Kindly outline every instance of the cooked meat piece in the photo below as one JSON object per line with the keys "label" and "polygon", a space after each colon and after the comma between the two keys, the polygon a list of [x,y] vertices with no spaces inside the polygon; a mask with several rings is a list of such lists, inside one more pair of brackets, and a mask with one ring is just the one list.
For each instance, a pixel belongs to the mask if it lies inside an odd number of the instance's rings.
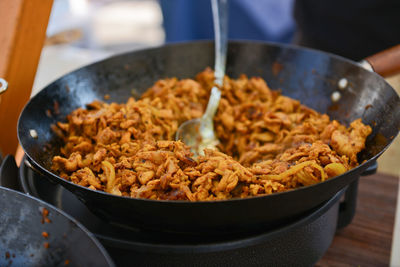
{"label": "cooked meat piece", "polygon": [[56,168],[60,168],[64,169],[69,172],[71,172],[76,171],[79,167],[79,166],[82,161],[82,156],[77,152],[73,152],[67,159],[60,156],[55,156],[53,159],[53,167]]}
{"label": "cooked meat piece", "polygon": [[86,167],[84,168],[79,170],[75,173],[77,177],[77,178],[80,182],[79,183],[84,186],[90,186],[90,185],[96,188],[97,189],[103,189],[101,184],[100,181],[88,167]]}
{"label": "cooked meat piece", "polygon": [[100,131],[97,135],[97,142],[100,144],[109,144],[116,140],[117,136],[117,134],[108,127]]}
{"label": "cooked meat piece", "polygon": [[350,128],[345,130],[336,130],[332,133],[331,140],[331,144],[333,148],[341,155],[345,155],[345,156],[349,157],[350,161],[353,165],[357,163],[357,155],[361,150],[365,148],[365,141],[367,137],[372,131],[371,127],[363,124],[359,118],[350,124]]}

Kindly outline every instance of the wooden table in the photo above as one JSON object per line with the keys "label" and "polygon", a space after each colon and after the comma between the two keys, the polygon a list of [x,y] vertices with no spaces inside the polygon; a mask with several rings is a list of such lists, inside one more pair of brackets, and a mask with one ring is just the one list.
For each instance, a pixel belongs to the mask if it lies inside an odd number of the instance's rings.
{"label": "wooden table", "polygon": [[351,224],[337,232],[330,248],[316,266],[359,266],[363,267],[370,266],[389,266],[390,262],[392,239],[397,199],[399,182],[399,178],[382,174],[376,174],[374,175],[360,178],[356,214]]}

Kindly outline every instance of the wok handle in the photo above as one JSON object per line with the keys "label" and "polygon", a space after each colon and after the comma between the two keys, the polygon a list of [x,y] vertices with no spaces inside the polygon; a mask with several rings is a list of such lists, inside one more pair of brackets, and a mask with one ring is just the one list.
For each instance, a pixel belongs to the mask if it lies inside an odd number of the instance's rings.
{"label": "wok handle", "polygon": [[358,188],[358,184],[359,178],[355,178],[357,179],[350,183],[346,190],[344,197],[339,206],[339,211],[337,225],[337,229],[340,229],[350,224],[355,214],[357,203]]}
{"label": "wok handle", "polygon": [[[358,188],[359,176],[354,181],[350,183],[345,192],[344,197],[339,206],[339,212],[338,216],[337,229],[340,229],[350,224],[355,214],[357,203]],[[376,173],[378,165],[376,161],[375,161],[365,170],[359,175],[364,176],[371,175]]]}
{"label": "wok handle", "polygon": [[400,45],[395,46],[378,53],[368,57],[365,59],[371,66],[374,72],[378,73],[379,74],[384,77],[387,77],[396,74],[400,72]]}

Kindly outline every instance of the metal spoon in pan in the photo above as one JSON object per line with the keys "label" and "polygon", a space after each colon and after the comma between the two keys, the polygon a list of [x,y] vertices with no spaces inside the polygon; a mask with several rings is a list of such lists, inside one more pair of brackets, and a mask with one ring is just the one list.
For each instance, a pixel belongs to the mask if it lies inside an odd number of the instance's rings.
{"label": "metal spoon in pan", "polygon": [[218,108],[221,96],[221,90],[217,87],[222,87],[225,72],[225,68],[227,48],[227,42],[228,15],[227,0],[212,0],[212,9],[214,25],[215,39],[215,85],[212,89],[208,104],[205,112],[201,118],[189,120],[181,124],[176,134],[176,140],[180,140],[190,147],[195,156],[204,154],[204,148],[214,148],[219,142],[215,134],[214,129],[213,118]]}

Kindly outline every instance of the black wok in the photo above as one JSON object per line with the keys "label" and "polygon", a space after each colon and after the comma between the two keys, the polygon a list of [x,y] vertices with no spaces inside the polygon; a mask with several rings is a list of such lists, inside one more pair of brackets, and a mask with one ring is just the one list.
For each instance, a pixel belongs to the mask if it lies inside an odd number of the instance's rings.
{"label": "black wok", "polygon": [[[32,167],[53,181],[62,185],[74,194],[96,214],[109,221],[125,225],[183,232],[206,233],[225,233],[243,231],[272,225],[297,216],[325,201],[354,180],[373,163],[389,145],[398,132],[400,124],[399,97],[381,76],[364,69],[354,62],[338,56],[300,47],[265,43],[247,42],[230,42],[228,50],[227,75],[237,77],[243,73],[249,76],[262,76],[272,89],[281,89],[283,94],[299,100],[304,104],[320,112],[325,113],[347,125],[356,118],[362,118],[364,123],[371,125],[373,132],[367,141],[366,148],[359,156],[360,165],[342,175],[318,184],[286,192],[252,198],[205,202],[159,201],[121,197],[85,188],[62,179],[50,171],[52,157],[57,154],[62,143],[50,128],[51,124],[64,119],[73,110],[97,99],[102,99],[106,93],[112,97],[107,101],[125,102],[133,90],[135,94],[140,95],[157,80],[167,77],[185,78],[194,76],[208,66],[212,66],[214,61],[214,47],[212,41],[170,45],[119,55],[85,67],[64,76],[46,87],[29,101],[22,112],[18,124],[18,137]],[[338,89],[338,81],[345,77],[348,81],[348,87],[341,92],[341,99],[336,103],[332,103],[331,94]],[[30,129],[36,130],[38,138],[31,138]],[[53,116],[48,116],[47,110],[51,110]]]}
{"label": "black wok", "polygon": [[[95,238],[84,228],[73,219],[62,212],[42,201],[15,191],[0,186],[0,252],[0,266],[109,266],[115,266],[105,250]],[[49,213],[47,217],[51,221],[43,223],[42,208],[48,209]],[[47,239],[42,235],[43,231],[48,234]],[[45,243],[50,245],[46,248]]]}

